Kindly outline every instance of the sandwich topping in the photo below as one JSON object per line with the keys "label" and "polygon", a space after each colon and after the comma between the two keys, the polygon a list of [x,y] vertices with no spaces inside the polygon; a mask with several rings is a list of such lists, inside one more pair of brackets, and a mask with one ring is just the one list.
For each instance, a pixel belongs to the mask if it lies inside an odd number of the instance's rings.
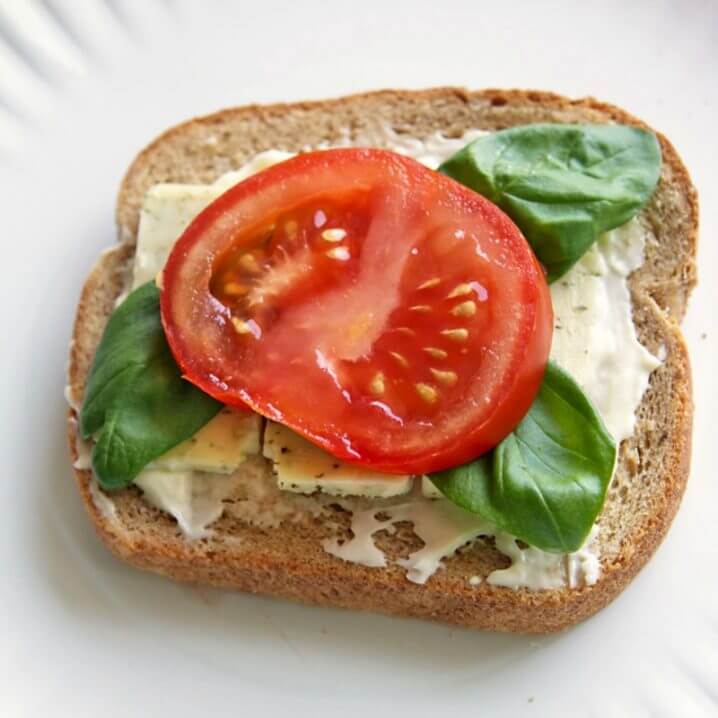
{"label": "sandwich topping", "polygon": [[177,242],[163,271],[161,305],[165,335],[186,379],[224,404],[249,408],[298,432],[340,459],[388,472],[418,474],[449,468],[473,459],[501,441],[525,415],[538,390],[549,351],[553,320],[548,285],[529,245],[512,222],[490,202],[471,190],[411,159],[384,150],[336,149],[298,155],[235,186],[197,217]]}
{"label": "sandwich topping", "polygon": [[[246,496],[242,518],[265,526],[327,511],[332,500],[353,514],[350,532],[325,540],[324,549],[343,559],[379,567],[391,560],[377,547],[374,535],[407,521],[425,545],[399,562],[410,580],[423,584],[446,557],[478,537],[491,537],[513,565],[472,582],[538,588],[593,584],[599,575],[596,521],[612,474],[616,443],[632,434],[635,409],[658,362],[636,339],[626,278],[642,261],[644,234],[634,215],[647,200],[657,180],[660,160],[654,136],[632,128],[548,125],[449,139],[437,135],[424,142],[386,131],[386,146],[442,165],[440,174],[390,151],[349,149],[290,155],[271,150],[213,185],[158,185],[149,190],[142,210],[132,292],[111,318],[106,336],[143,338],[153,351],[133,352],[123,368],[123,353],[100,346],[81,412],[80,433],[95,440],[91,464],[102,489],[136,484],[149,502],[174,515],[188,537],[206,536],[238,490]],[[278,481],[270,493],[266,487],[258,452],[271,461]],[[129,407],[115,376],[133,376],[130,395],[141,399]],[[144,311],[144,322],[121,314],[135,303]],[[193,417],[167,421],[166,412],[188,412]],[[160,272],[161,293],[151,280]]]}

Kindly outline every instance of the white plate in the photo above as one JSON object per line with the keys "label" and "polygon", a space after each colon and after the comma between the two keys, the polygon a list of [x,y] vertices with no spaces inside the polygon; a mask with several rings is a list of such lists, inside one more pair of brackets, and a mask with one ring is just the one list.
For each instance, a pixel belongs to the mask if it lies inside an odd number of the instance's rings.
{"label": "white plate", "polygon": [[[95,0],[32,2],[0,1],[0,153],[2,252],[2,475],[1,479],[0,712],[4,715],[244,715],[290,711],[294,715],[483,715],[708,716],[718,711],[718,592],[716,540],[718,497],[715,454],[718,228],[715,70],[718,65],[718,7],[713,3],[491,3],[438,1],[391,3],[319,2],[185,3]],[[631,587],[599,616],[560,637],[530,638],[481,634],[412,621],[301,607],[272,600],[183,587],[125,568],[100,547],[81,509],[68,467],[62,394],[66,349],[80,284],[100,250],[114,241],[112,202],[124,169],[137,150],[162,129],[189,116],[240,103],[319,97],[384,86],[428,86],[439,84],[542,87],[574,95],[592,94],[624,106],[668,133],[684,157],[702,194],[701,285],[694,295],[685,327],[694,360],[697,406],[693,473],[682,509],[662,549]]]}

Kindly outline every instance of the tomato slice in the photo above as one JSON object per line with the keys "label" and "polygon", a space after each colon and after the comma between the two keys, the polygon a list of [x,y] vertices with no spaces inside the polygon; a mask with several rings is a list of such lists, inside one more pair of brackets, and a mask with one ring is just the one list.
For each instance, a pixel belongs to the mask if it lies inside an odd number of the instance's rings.
{"label": "tomato slice", "polygon": [[336,149],[303,154],[263,171],[230,189],[200,214],[176,243],[163,273],[162,318],[169,344],[187,379],[225,404],[248,406],[268,418],[283,423],[341,459],[391,472],[420,474],[450,467],[474,458],[498,443],[523,417],[537,393],[550,348],[552,328],[551,300],[543,271],[517,227],[493,203],[446,177],[394,152],[371,149]]}

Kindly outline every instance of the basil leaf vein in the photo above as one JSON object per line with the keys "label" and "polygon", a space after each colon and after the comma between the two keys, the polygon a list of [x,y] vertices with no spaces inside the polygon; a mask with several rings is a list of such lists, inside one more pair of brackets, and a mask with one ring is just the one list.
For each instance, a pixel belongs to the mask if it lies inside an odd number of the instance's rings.
{"label": "basil leaf vein", "polygon": [[616,445],[590,401],[573,379],[553,362],[549,362],[539,392],[528,413],[512,433],[490,452],[465,465],[431,475],[431,480],[448,499],[465,509],[479,515],[531,545],[547,551],[569,553],[578,549],[584,542],[603,505],[615,463]]}
{"label": "basil leaf vein", "polygon": [[654,134],[643,129],[621,125],[590,125],[534,124],[507,129],[478,138],[448,159],[439,167],[440,171],[485,196],[503,209],[517,223],[547,271],[549,281],[555,281],[570,269],[602,233],[623,224],[633,217],[648,201],[659,179],[661,161],[660,146]]}
{"label": "basil leaf vein", "polygon": [[92,454],[92,463],[99,482],[104,489],[119,489],[127,487],[147,464],[194,434],[217,414],[222,405],[183,379],[168,346],[160,319],[158,290],[152,281],[132,292],[110,317],[95,355],[80,416],[80,431],[84,439],[94,435],[96,441]]}

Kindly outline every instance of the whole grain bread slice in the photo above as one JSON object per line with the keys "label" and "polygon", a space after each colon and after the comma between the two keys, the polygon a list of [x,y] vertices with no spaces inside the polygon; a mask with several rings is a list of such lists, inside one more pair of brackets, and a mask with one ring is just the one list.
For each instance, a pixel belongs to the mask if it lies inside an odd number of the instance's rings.
{"label": "whole grain bread slice", "polygon": [[[655,551],[673,519],[685,487],[689,467],[692,407],[688,354],[678,324],[696,279],[695,258],[698,223],[697,197],[685,167],[669,141],[659,134],[664,159],[659,186],[639,218],[648,234],[645,264],[630,277],[634,321],[640,341],[652,352],[666,357],[654,373],[637,413],[637,431],[620,446],[619,463],[600,522],[601,577],[595,586],[539,591],[470,584],[468,580],[509,564],[490,541],[479,540],[445,561],[445,567],[422,586],[406,581],[404,570],[392,564],[382,570],[345,562],[324,552],[321,540],[349,528],[347,506],[265,492],[258,498],[251,493],[252,481],[270,485],[270,468],[261,458],[247,464],[248,480],[225,503],[225,512],[206,539],[187,541],[171,518],[148,505],[135,487],[112,495],[111,505],[98,495],[89,470],[75,469],[81,497],[100,537],[115,554],[133,565],[176,579],[283,597],[304,602],[433,619],[480,629],[533,633],[555,632],[590,616],[617,596]],[[167,131],[138,155],[126,174],[119,193],[117,215],[120,244],[103,255],[84,284],[75,320],[69,368],[70,394],[81,399],[93,356],[107,319],[126,282],[134,250],[141,201],[147,189],[157,182],[210,182],[263,150],[274,148],[295,151],[348,139],[371,145],[381,126],[390,126],[397,133],[423,138],[437,131],[456,137],[471,128],[492,130],[534,122],[573,122],[645,124],[618,108],[592,99],[573,100],[543,92],[439,88],[423,91],[383,91],[318,102],[242,107],[192,120]],[[401,526],[393,536],[379,534],[378,543],[391,559],[403,556],[422,545],[409,526]],[[76,408],[69,411],[69,440],[74,460],[83,449],[76,433]],[[264,522],[251,519],[267,514]]]}

